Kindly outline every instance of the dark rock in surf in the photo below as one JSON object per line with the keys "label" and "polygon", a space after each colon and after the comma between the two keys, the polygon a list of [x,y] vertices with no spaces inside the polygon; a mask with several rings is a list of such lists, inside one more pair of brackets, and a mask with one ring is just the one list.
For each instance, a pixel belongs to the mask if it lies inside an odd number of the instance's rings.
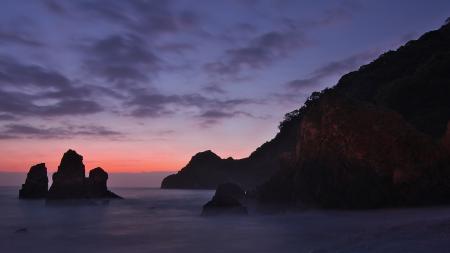
{"label": "dark rock in surf", "polygon": [[88,189],[87,196],[90,198],[120,198],[119,196],[113,193],[107,189],[107,184],[108,174],[102,168],[98,167],[94,169],[93,169],[89,172],[89,176],[87,179],[87,183]]}
{"label": "dark rock in surf", "polygon": [[202,216],[227,215],[244,215],[248,214],[247,208],[242,205],[240,201],[245,197],[245,193],[238,185],[231,183],[226,183],[219,185],[212,200],[205,204],[203,207]]}
{"label": "dark rock in surf", "polygon": [[45,198],[47,194],[48,190],[48,185],[47,168],[45,167],[45,163],[41,163],[31,167],[29,171],[25,182],[19,192],[19,199],[32,199]]}
{"label": "dark rock in surf", "polygon": [[107,191],[107,183],[108,175],[102,168],[98,167],[97,168],[90,170],[88,179],[89,183],[89,191],[93,193],[94,194],[101,193]]}

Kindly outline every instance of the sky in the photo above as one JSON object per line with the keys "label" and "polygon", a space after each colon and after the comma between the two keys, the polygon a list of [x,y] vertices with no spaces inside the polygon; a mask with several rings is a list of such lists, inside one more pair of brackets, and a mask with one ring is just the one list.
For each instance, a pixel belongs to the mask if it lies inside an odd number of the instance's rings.
{"label": "sky", "polygon": [[146,1],[99,0],[1,0],[0,16],[0,171],[26,172],[32,164],[45,162],[49,171],[55,171],[64,152],[70,148],[83,155],[87,170],[99,166],[110,172],[178,171],[195,153],[210,149],[222,157],[244,158],[263,143],[274,137],[284,114],[300,107],[311,92],[335,85],[341,75],[369,62],[385,51],[392,50],[427,31],[439,28],[450,15],[450,0],[382,0],[374,1],[354,0],[332,1],[250,0]]}

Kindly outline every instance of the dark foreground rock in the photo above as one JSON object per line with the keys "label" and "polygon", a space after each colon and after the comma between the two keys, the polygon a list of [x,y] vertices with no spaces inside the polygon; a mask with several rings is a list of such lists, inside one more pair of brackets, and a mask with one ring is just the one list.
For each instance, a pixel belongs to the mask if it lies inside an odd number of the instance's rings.
{"label": "dark foreground rock", "polygon": [[202,216],[227,215],[244,215],[248,214],[247,208],[242,205],[240,201],[244,198],[245,192],[238,185],[231,183],[226,183],[219,185],[211,201],[210,201],[203,206]]}
{"label": "dark foreground rock", "polygon": [[394,206],[450,204],[450,133],[448,124],[450,119],[450,75],[448,69],[450,62],[450,23],[437,30],[426,33],[417,40],[411,41],[397,50],[387,52],[371,63],[343,76],[335,87],[319,92],[314,92],[301,108],[288,115],[287,122],[296,122],[297,132],[296,146],[282,163],[281,170],[259,189],[258,194],[259,199],[264,202],[287,202],[297,206],[306,204],[326,208],[372,208]]}
{"label": "dark foreground rock", "polygon": [[25,182],[19,192],[19,198],[24,199],[32,199],[45,198],[47,194],[48,190],[48,185],[47,168],[45,167],[45,163],[43,163],[32,166],[29,171]]}
{"label": "dark foreground rock", "polygon": [[263,201],[287,201],[293,203],[300,203],[327,208],[372,208],[390,206],[429,205],[450,203],[450,166],[449,157],[444,147],[406,122],[398,113],[382,109],[372,105],[352,100],[336,98],[332,95],[325,95],[304,114],[298,129],[299,137],[296,149],[281,171],[260,189],[259,198]]}
{"label": "dark foreground rock", "polygon": [[120,198],[119,196],[111,192],[107,188],[107,183],[108,175],[102,168],[96,168],[90,171],[88,178],[85,178],[85,167],[83,163],[83,157],[75,152],[74,150],[69,150],[64,154],[58,169],[58,171],[53,174],[53,182],[47,195],[47,199],[72,199],[95,198]]}

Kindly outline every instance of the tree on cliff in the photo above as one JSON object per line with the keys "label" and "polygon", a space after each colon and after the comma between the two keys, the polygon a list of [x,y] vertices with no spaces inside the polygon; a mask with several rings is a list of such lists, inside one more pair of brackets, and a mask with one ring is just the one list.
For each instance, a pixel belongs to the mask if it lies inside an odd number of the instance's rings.
{"label": "tree on cliff", "polygon": [[293,125],[297,125],[297,124],[301,119],[304,114],[305,111],[319,100],[322,95],[332,90],[330,89],[332,88],[327,88],[321,91],[316,91],[314,92],[308,97],[303,106],[298,109],[297,109],[285,114],[284,117],[283,121],[280,122],[278,127],[280,131],[284,128]]}

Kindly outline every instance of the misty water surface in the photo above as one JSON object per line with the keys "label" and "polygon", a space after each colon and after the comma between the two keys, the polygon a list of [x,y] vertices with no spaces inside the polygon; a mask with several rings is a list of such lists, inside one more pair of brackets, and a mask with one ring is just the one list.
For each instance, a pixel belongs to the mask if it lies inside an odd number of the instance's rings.
{"label": "misty water surface", "polygon": [[90,205],[46,205],[44,201],[18,201],[17,196],[17,188],[3,187],[0,192],[0,252],[168,252],[317,252],[447,252],[450,247],[450,207],[361,211],[302,211],[304,212],[265,215],[252,212],[248,217],[200,217],[201,207],[213,195],[213,191],[174,190],[117,188],[113,190],[127,199],[107,202],[100,201]]}

